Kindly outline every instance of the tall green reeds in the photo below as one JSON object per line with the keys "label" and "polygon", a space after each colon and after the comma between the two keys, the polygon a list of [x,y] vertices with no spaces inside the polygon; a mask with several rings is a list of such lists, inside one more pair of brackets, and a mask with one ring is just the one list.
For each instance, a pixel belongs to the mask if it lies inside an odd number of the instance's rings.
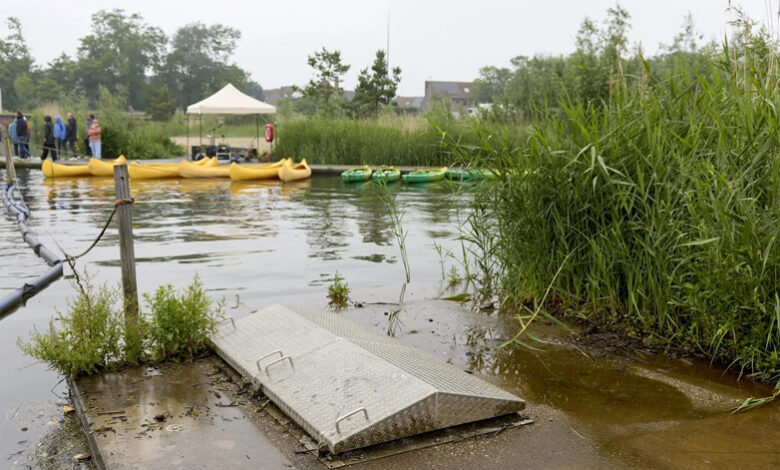
{"label": "tall green reeds", "polygon": [[[441,135],[432,128],[425,119],[409,117],[379,120],[360,120],[318,117],[306,117],[280,124],[278,145],[275,150],[275,155],[280,158],[306,158],[309,163],[344,165],[356,165],[361,164],[407,166],[445,166],[453,163],[453,157],[441,144]],[[478,141],[468,121],[448,119],[445,129],[450,138],[465,145],[476,145]]]}
{"label": "tall green reeds", "polygon": [[609,102],[587,103],[576,101],[560,102],[564,115],[540,109],[533,133],[524,145],[481,124],[474,125],[481,144],[475,147],[449,146],[466,165],[491,167],[499,175],[494,185],[484,190],[478,203],[489,201],[492,219],[482,224],[485,230],[498,234],[496,253],[502,275],[500,288],[504,295],[522,302],[541,298],[556,272],[557,277],[550,300],[568,312],[601,324],[612,324],[643,338],[649,344],[683,347],[708,356],[758,378],[769,379],[780,377],[780,155],[780,98],[777,47],[764,35],[755,32],[736,47],[726,44],[706,75],[694,75],[681,60],[673,74],[657,78],[645,63],[649,81],[617,77]]}

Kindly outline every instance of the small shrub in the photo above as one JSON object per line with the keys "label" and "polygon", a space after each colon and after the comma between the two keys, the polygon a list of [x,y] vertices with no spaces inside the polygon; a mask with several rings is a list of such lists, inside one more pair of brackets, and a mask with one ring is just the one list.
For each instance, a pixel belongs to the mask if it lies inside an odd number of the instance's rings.
{"label": "small shrub", "polygon": [[338,310],[346,307],[349,301],[349,287],[342,277],[336,272],[334,276],[333,282],[328,288],[328,292],[329,306]]}
{"label": "small shrub", "polygon": [[84,291],[79,293],[74,300],[68,300],[68,314],[64,315],[57,311],[60,324],[57,329],[52,325],[49,332],[41,333],[34,329],[28,343],[23,343],[21,339],[17,342],[24,353],[46,363],[59,372],[69,375],[77,375],[83,373],[93,373],[103,368],[123,362],[122,342],[124,321],[122,313],[116,306],[118,296],[117,291],[104,285],[96,289],[86,277],[83,281]]}
{"label": "small shrub", "polygon": [[216,312],[212,312],[212,302],[207,296],[197,275],[192,283],[177,296],[172,285],[160,286],[153,295],[143,294],[149,307],[150,313],[149,324],[146,334],[149,356],[154,360],[161,360],[166,358],[189,359],[206,347],[209,334],[213,333],[217,316],[221,313],[222,303],[217,305]]}
{"label": "small shrub", "polygon": [[[18,344],[24,353],[47,364],[54,369],[66,375],[91,374],[105,368],[139,363],[145,360],[188,359],[206,347],[208,337],[214,330],[217,319],[221,315],[222,301],[213,306],[197,276],[191,284],[177,295],[171,285],[159,287],[153,295],[143,295],[151,311],[147,321],[126,323],[117,289],[104,286],[95,289],[86,274],[80,284],[84,286],[74,300],[68,302],[68,315],[57,312],[60,323],[56,329],[53,323],[49,332],[41,333],[34,329],[28,343],[18,340]],[[142,344],[142,349],[127,346],[129,344]],[[135,337],[138,341],[127,341]]]}

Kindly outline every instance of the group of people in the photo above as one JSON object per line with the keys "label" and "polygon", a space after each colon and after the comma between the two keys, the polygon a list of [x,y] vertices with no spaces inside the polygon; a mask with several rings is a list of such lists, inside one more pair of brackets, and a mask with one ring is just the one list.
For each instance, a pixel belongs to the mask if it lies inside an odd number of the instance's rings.
{"label": "group of people", "polygon": [[[60,116],[56,116],[54,124],[50,115],[44,116],[44,134],[41,158],[43,160],[49,157],[53,160],[57,160],[59,153],[66,157],[69,149],[73,157],[77,157],[78,153],[75,145],[78,127],[76,120],[71,113],[67,113],[67,124],[63,122]],[[14,155],[24,159],[31,158],[29,143],[30,143],[31,129],[29,121],[21,112],[17,111],[16,117],[8,128],[8,135],[13,145]],[[101,129],[99,123],[94,114],[90,114],[87,120],[87,127],[85,135],[86,155],[101,159]]]}

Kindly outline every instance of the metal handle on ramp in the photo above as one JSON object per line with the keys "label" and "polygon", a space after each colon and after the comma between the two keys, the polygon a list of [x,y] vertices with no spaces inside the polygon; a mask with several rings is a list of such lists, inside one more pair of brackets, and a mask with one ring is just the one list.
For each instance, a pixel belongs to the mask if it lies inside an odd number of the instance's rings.
{"label": "metal handle on ramp", "polygon": [[233,318],[234,317],[229,316],[227,317],[226,317],[217,322],[217,325],[225,322],[229,320],[231,323],[234,329],[236,328],[235,322]]}
{"label": "metal handle on ramp", "polygon": [[341,433],[339,425],[340,422],[358,413],[363,412],[365,418],[368,422],[369,418],[367,411],[365,407],[361,407],[347,414],[337,418],[335,425],[337,433]]}
{"label": "metal handle on ramp", "polygon": [[263,372],[263,368],[261,367],[260,362],[265,359],[276,354],[279,354],[280,358],[284,356],[284,355],[281,350],[276,350],[263,356],[259,358],[256,362],[256,366],[259,371]]}
{"label": "metal handle on ramp", "polygon": [[294,371],[294,366],[292,358],[288,355],[283,355],[285,356],[280,357],[266,365],[263,370],[268,377],[270,377],[270,374],[268,373],[268,369],[270,366],[285,360],[289,360],[290,366]]}

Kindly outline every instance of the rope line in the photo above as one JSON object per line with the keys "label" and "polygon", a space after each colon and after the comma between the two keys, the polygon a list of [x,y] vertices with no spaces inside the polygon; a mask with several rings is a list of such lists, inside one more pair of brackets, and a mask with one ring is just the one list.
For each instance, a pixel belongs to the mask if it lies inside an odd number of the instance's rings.
{"label": "rope line", "polygon": [[89,253],[99,242],[102,238],[110,224],[119,206],[123,205],[132,204],[135,202],[134,198],[117,199],[113,205],[113,209],[97,238],[92,243],[85,251],[75,256],[70,255],[60,248],[72,269],[74,266],[73,262]]}
{"label": "rope line", "polygon": [[65,252],[63,248],[55,241],[58,247],[63,254],[67,263],[70,267],[74,277],[77,286],[83,295],[88,298],[87,294],[76,269],[75,265],[75,261],[88,253],[99,243],[109,226],[119,206],[131,204],[135,202],[134,198],[125,198],[121,199],[115,200],[112,211],[98,236],[85,251],[75,256],[72,256]]}

